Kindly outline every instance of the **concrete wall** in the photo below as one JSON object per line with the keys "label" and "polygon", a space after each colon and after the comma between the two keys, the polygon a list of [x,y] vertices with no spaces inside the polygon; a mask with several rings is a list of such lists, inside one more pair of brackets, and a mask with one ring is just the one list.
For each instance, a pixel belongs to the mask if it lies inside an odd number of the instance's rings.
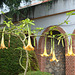
{"label": "concrete wall", "polygon": [[71,10],[75,9],[75,0],[56,0],[54,3],[53,1],[51,5],[51,3],[48,3],[44,4],[46,3],[35,6],[35,8],[34,15],[31,14],[31,17],[35,16],[34,17],[34,18],[42,16],[49,15],[62,12]]}

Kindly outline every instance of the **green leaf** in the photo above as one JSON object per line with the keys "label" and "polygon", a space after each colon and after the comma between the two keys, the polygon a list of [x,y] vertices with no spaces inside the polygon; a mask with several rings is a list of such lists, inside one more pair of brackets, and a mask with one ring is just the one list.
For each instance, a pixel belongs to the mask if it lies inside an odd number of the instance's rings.
{"label": "green leaf", "polygon": [[62,39],[62,45],[64,48],[64,39]]}
{"label": "green leaf", "polygon": [[9,27],[10,27],[10,24],[8,23],[5,24]]}
{"label": "green leaf", "polygon": [[50,31],[50,35],[52,35],[52,31]]}
{"label": "green leaf", "polygon": [[67,20],[66,23],[67,24],[68,24]]}
{"label": "green leaf", "polygon": [[72,11],[65,14],[69,15],[73,15],[71,14],[75,11]]}
{"label": "green leaf", "polygon": [[59,45],[61,40],[59,38],[58,45]]}
{"label": "green leaf", "polygon": [[23,48],[22,47],[19,47],[15,48],[15,50],[23,50]]}
{"label": "green leaf", "polygon": [[19,32],[15,31],[15,34],[19,35]]}
{"label": "green leaf", "polygon": [[72,13],[72,15],[75,15],[75,13]]}
{"label": "green leaf", "polygon": [[30,22],[29,23],[29,24],[34,25],[36,25],[34,23]]}

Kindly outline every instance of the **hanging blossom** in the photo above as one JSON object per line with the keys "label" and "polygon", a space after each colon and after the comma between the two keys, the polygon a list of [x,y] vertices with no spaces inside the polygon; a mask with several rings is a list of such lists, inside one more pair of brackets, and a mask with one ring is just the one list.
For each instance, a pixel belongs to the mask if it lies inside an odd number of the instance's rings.
{"label": "hanging blossom", "polygon": [[28,39],[28,44],[25,48],[25,46],[23,46],[24,50],[26,50],[30,51],[34,50],[34,48],[31,43],[30,34],[31,36],[31,31],[28,25],[27,24],[28,32],[28,36],[29,34]]}
{"label": "hanging blossom", "polygon": [[52,56],[53,52],[52,41],[52,37],[51,39],[51,51],[49,55],[50,56]]}
{"label": "hanging blossom", "polygon": [[58,62],[60,60],[57,60],[55,55],[55,51],[53,49],[53,55],[51,60],[50,58],[50,62],[54,61]]}
{"label": "hanging blossom", "polygon": [[4,41],[4,36],[5,26],[3,30],[1,42],[0,49],[5,49],[3,48],[9,49],[5,46]]}
{"label": "hanging blossom", "polygon": [[42,58],[44,56],[46,56],[46,57],[50,55],[47,54],[46,45],[46,38],[45,36],[45,41],[44,52],[45,53],[41,54]]}
{"label": "hanging blossom", "polygon": [[68,53],[64,55],[66,56],[70,56],[70,52],[69,45],[67,48],[68,52]]}
{"label": "hanging blossom", "polygon": [[72,37],[71,40],[71,45],[69,50],[69,45],[68,48],[68,54],[67,52],[66,56],[75,56],[74,52],[73,54],[72,45]]}
{"label": "hanging blossom", "polygon": [[23,46],[24,50],[26,50],[30,51],[34,50],[34,47],[32,46],[30,36],[28,36],[28,44],[25,48],[25,46]]}
{"label": "hanging blossom", "polygon": [[50,62],[54,61],[58,62],[59,60],[56,59],[54,48],[54,37],[53,39],[53,46],[52,55],[52,59],[50,59]]}

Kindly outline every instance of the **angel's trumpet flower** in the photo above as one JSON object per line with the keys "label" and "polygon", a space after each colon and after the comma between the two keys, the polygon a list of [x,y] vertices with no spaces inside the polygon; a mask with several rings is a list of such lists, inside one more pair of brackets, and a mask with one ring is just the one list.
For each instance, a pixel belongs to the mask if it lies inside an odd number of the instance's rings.
{"label": "angel's trumpet flower", "polygon": [[41,57],[46,56],[46,57],[50,55],[47,54],[46,47],[44,47],[44,53],[40,55],[43,56]]}
{"label": "angel's trumpet flower", "polygon": [[72,37],[71,39],[71,43],[70,50],[67,51],[69,52],[65,55],[68,56],[75,56],[74,52],[73,54],[72,45]]}
{"label": "angel's trumpet flower", "polygon": [[51,60],[50,58],[50,62],[54,61],[58,62],[60,60],[57,60],[55,55],[55,51],[53,49],[53,56]]}
{"label": "angel's trumpet flower", "polygon": [[53,49],[52,44],[52,37],[51,39],[51,51],[49,55],[50,57],[53,53]]}
{"label": "angel's trumpet flower", "polygon": [[66,37],[68,48],[67,46],[68,53],[64,55],[66,56],[70,56],[69,51],[70,53],[69,44],[68,39]]}
{"label": "angel's trumpet flower", "polygon": [[46,45],[46,38],[45,36],[45,41],[44,52],[45,53],[41,54],[42,58],[44,56],[46,56],[46,57],[50,55],[47,54]]}
{"label": "angel's trumpet flower", "polygon": [[52,59],[50,59],[50,62],[54,61],[58,62],[59,60],[56,59],[54,48],[55,43],[54,42],[54,37],[53,39],[53,46],[52,55]]}
{"label": "angel's trumpet flower", "polygon": [[28,45],[25,47],[23,47],[25,51],[26,50],[30,51],[34,50],[34,47],[32,46],[30,36],[28,36]]}
{"label": "angel's trumpet flower", "polygon": [[[2,33],[2,35],[1,44],[0,49],[5,49],[3,48],[9,49],[5,46],[4,41],[4,33]],[[3,32],[5,29],[4,27]]]}
{"label": "angel's trumpet flower", "polygon": [[72,49],[72,45],[71,44],[70,51],[69,52],[70,56],[75,56],[75,54],[74,54]]}
{"label": "angel's trumpet flower", "polygon": [[9,49],[5,46],[4,41],[4,37],[2,37],[1,44],[0,50],[1,49],[5,49],[3,48]]}
{"label": "angel's trumpet flower", "polygon": [[67,49],[68,49],[68,53],[64,56],[70,56],[69,52],[70,53],[69,45]]}

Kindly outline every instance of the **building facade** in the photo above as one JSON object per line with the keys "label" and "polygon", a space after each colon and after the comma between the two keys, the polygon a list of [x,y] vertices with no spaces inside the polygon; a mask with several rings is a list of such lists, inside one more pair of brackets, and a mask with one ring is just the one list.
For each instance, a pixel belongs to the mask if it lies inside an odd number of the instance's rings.
{"label": "building facade", "polygon": [[[44,32],[49,32],[49,28],[55,25],[59,31],[58,32],[54,31],[53,30],[54,34],[58,34],[56,33],[61,34],[59,33],[67,34],[65,33],[70,34],[75,34],[75,15],[70,16],[68,20],[69,20],[69,23],[67,24],[65,23],[59,26],[58,25],[66,20],[68,16],[65,14],[71,11],[75,11],[75,0],[53,0],[52,4],[50,1],[50,3],[48,2],[43,2],[43,3],[32,6],[30,7],[34,8],[34,10],[28,14],[28,17],[33,20],[34,20],[35,24],[35,25],[36,26],[31,28],[34,29],[36,27],[42,27],[45,29],[38,33],[41,34],[39,35],[46,33]],[[59,59],[59,62],[58,63],[54,61],[55,62],[51,62],[48,60],[52,57],[47,58],[45,57],[41,57],[39,54],[43,53],[44,49],[44,37],[38,37],[36,38],[37,42],[37,50],[35,51],[37,55],[39,66],[41,71],[44,71],[49,72],[53,75],[75,75],[75,56],[65,56],[65,53],[67,53],[67,42],[65,38],[64,41],[65,47],[62,47],[61,43],[58,47],[57,42],[57,40],[55,40],[55,44],[56,54],[57,59]],[[75,35],[70,36],[68,38],[69,42],[69,46],[70,44],[71,36],[73,41],[72,42],[73,51],[75,54]],[[47,38],[47,50],[48,54],[51,48],[50,43],[51,42],[49,38]],[[1,24],[3,21],[3,17],[0,18],[1,20]],[[1,16],[3,16],[2,14]]]}
{"label": "building facade", "polygon": [[[28,16],[31,18],[35,21],[35,27],[44,27],[44,31],[43,29],[39,34],[44,34],[45,32],[49,32],[49,28],[55,25],[58,27],[56,28],[60,31],[57,33],[61,33],[66,34],[64,33],[71,34],[75,34],[75,23],[74,18],[75,20],[75,15],[69,16],[71,17],[67,20],[71,21],[67,24],[65,23],[59,26],[58,25],[66,20],[68,16],[65,14],[71,11],[75,11],[75,0],[57,0],[51,4],[51,6],[48,5],[48,3],[44,3],[42,4],[36,5],[34,10],[34,14],[32,13]],[[50,62],[49,59],[51,58],[48,58],[42,57],[37,54],[39,54],[43,53],[44,47],[44,39],[43,37],[39,37],[37,38],[38,44],[38,50],[36,51],[37,55],[40,68],[41,71],[43,71],[49,72],[53,75],[75,75],[75,56],[65,56],[65,53],[67,53],[67,43],[65,39],[64,40],[65,46],[63,49],[61,45],[58,47],[56,44],[55,49],[56,47],[56,55],[59,60],[59,62],[58,63],[54,62]],[[72,44],[74,54],[75,52],[75,35],[71,36],[70,36],[68,37],[69,43],[70,46],[70,40],[72,36],[72,41],[73,39]],[[47,38],[47,51],[51,50],[50,49],[50,40],[51,39]],[[57,40],[56,43],[57,44]]]}

